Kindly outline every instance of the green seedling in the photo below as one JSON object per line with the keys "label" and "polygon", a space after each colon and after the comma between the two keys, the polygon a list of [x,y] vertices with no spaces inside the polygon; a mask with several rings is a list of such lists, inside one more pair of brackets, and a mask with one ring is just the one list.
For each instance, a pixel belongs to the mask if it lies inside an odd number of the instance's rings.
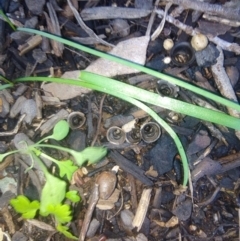
{"label": "green seedling", "polygon": [[35,217],[36,213],[39,209],[40,208],[40,204],[39,201],[32,201],[32,202],[26,197],[22,195],[19,195],[17,198],[13,199],[10,200],[10,204],[14,207],[15,211],[23,215],[21,216],[26,219],[31,219]]}
{"label": "green seedling", "polygon": [[69,126],[67,122],[63,120],[60,120],[55,126],[53,130],[53,134],[44,138],[37,143],[39,143],[43,142],[45,140],[49,139],[53,139],[57,141],[60,141],[64,139],[68,134],[69,130]]}
{"label": "green seedling", "polygon": [[[62,119],[55,126],[53,130],[53,134],[44,138],[37,143],[29,146],[26,143],[24,150],[16,150],[0,155],[0,162],[8,155],[18,152],[30,155],[34,162],[38,163],[44,174],[46,179],[44,186],[41,192],[40,201],[35,200],[31,202],[27,197],[21,195],[10,201],[10,203],[18,213],[22,214],[23,219],[24,218],[30,219],[35,217],[37,213],[43,216],[52,215],[55,219],[57,230],[70,238],[77,239],[68,230],[69,227],[62,225],[69,222],[72,220],[71,209],[70,205],[64,204],[65,199],[69,199],[73,203],[79,202],[81,200],[76,191],[67,191],[68,183],[61,178],[65,177],[69,181],[70,181],[74,172],[83,164],[87,161],[90,163],[94,163],[100,160],[106,155],[107,151],[105,148],[99,147],[89,147],[80,152],[74,151],[65,147],[43,144],[39,144],[43,141],[49,139],[62,140],[67,136],[69,129],[68,123]],[[39,149],[42,147],[55,148],[72,154],[76,161],[76,164],[70,160],[60,161],[53,158],[44,153]],[[48,171],[41,158],[42,157],[46,158],[58,166],[60,178],[53,175]]]}
{"label": "green seedling", "polygon": [[70,200],[71,202],[75,203],[80,201],[81,200],[78,194],[77,195],[77,191],[73,190],[72,191],[68,191],[66,194],[66,198]]}

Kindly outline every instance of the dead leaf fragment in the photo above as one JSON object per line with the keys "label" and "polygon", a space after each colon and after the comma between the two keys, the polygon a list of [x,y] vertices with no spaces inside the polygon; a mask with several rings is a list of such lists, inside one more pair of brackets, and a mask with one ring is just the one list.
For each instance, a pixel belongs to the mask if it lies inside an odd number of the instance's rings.
{"label": "dead leaf fragment", "polygon": [[179,224],[179,219],[175,216],[173,216],[166,222],[156,220],[152,220],[161,227],[163,227],[170,228],[175,226]]}
{"label": "dead leaf fragment", "polygon": [[[120,57],[121,58],[143,65],[145,64],[146,56],[146,52],[149,40],[149,36],[142,36],[144,37],[132,38],[128,40],[124,41],[123,41],[116,45],[109,53],[109,54]],[[104,59],[101,58],[92,63],[90,66],[86,68],[86,72],[87,71],[108,77],[112,77],[114,76],[134,73],[138,73],[139,71],[134,69],[112,61]]]}

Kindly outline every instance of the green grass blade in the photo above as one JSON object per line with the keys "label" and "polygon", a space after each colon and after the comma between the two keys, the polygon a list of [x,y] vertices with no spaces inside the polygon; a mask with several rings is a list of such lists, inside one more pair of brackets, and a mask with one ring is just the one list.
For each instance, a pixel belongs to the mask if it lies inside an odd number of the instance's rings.
{"label": "green grass blade", "polygon": [[13,85],[13,83],[6,78],[4,76],[0,75],[0,80],[3,80],[5,83]]}
{"label": "green grass blade", "polygon": [[[105,77],[94,74],[88,72],[84,72],[81,76],[81,78],[87,78],[89,83],[99,86],[100,90],[107,93],[111,95],[113,93],[117,91],[120,94],[127,96],[133,97],[134,99],[138,99],[147,103],[159,106],[170,110],[197,118],[207,121],[226,126],[233,129],[240,130],[240,119],[236,118],[220,112],[201,107],[187,103],[174,99],[167,97],[162,97],[157,94],[124,83]],[[74,85],[79,86],[87,87],[83,81],[79,81],[70,79],[52,78],[46,77],[23,77],[15,80],[14,79],[14,83],[28,81],[43,81]]]}
{"label": "green grass blade", "polygon": [[197,118],[207,121],[222,125],[235,129],[240,129],[240,119],[227,115],[221,112],[212,110],[187,103],[179,100],[166,97],[162,97],[157,94],[144,90],[140,88],[136,87],[114,80],[110,78],[91,73],[86,71],[81,71],[80,78],[92,84],[98,85],[104,89],[111,89],[112,92],[116,91],[139,100],[150,104],[157,105],[170,110]]}
{"label": "green grass blade", "polygon": [[16,28],[5,14],[3,11],[3,10],[0,9],[0,15],[2,15],[4,19],[10,26],[15,32],[16,30]]}
{"label": "green grass blade", "polygon": [[0,85],[0,90],[3,90],[8,88],[13,87],[13,84],[3,84],[5,85]]}
{"label": "green grass blade", "polygon": [[44,32],[33,29],[25,28],[17,28],[18,31],[20,31],[32,33],[36,34],[55,40],[72,47],[88,53],[92,54],[96,56],[110,60],[138,70],[150,75],[154,76],[157,78],[165,80],[196,93],[217,102],[223,105],[230,107],[239,111],[240,111],[240,105],[230,100],[224,98],[205,90],[183,81],[174,77],[166,75],[167,74],[160,73],[151,69],[147,68],[143,66],[129,61],[112,55],[95,50],[77,43],[75,43],[66,39]]}

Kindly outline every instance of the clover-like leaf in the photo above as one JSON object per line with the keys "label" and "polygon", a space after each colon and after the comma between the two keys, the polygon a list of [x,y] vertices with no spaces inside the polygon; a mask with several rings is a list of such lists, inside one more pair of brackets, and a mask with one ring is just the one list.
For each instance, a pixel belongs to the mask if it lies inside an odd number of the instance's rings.
{"label": "clover-like leaf", "polygon": [[65,204],[58,204],[56,205],[49,205],[47,208],[48,213],[54,215],[57,222],[58,223],[65,223],[71,221],[72,218],[71,213],[70,206]]}
{"label": "clover-like leaf", "polygon": [[66,198],[67,198],[71,201],[75,203],[75,202],[79,202],[81,200],[80,196],[79,196],[77,191],[73,190],[69,191],[66,193]]}
{"label": "clover-like leaf", "polygon": [[40,214],[44,216],[46,216],[49,214],[48,209],[49,206],[52,205],[54,206],[62,203],[63,199],[65,198],[66,190],[66,183],[62,180],[56,177],[55,177],[49,173],[47,173],[45,174],[46,178],[46,182],[42,190],[41,196],[40,207]]}
{"label": "clover-like leaf", "polygon": [[73,174],[78,168],[79,167],[75,166],[71,160],[68,160],[64,161],[58,161],[57,164],[59,168],[60,172],[60,177],[64,177],[62,176],[66,175],[68,180],[71,180]]}
{"label": "clover-like leaf", "polygon": [[26,196],[20,195],[16,197],[18,198],[12,199],[10,200],[10,204],[12,205],[16,212],[17,212],[23,215],[21,216],[26,219],[31,219],[35,217],[36,213],[40,206],[39,202],[37,201],[36,200],[31,202]]}
{"label": "clover-like leaf", "polygon": [[71,234],[68,230],[69,228],[67,226],[63,226],[60,224],[58,225],[57,225],[56,229],[61,233],[65,235],[66,237],[71,239],[78,240],[78,238]]}

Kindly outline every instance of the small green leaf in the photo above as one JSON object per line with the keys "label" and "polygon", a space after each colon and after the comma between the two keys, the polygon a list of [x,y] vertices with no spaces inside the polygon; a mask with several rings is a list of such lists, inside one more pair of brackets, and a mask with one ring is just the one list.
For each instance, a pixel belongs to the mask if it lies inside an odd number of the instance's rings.
{"label": "small green leaf", "polygon": [[60,170],[60,177],[64,177],[62,176],[66,175],[68,180],[71,180],[73,174],[78,168],[79,167],[75,166],[71,160],[68,160],[64,161],[57,161],[56,163],[58,166]]}
{"label": "small green leaf", "polygon": [[69,131],[69,127],[68,123],[64,120],[60,120],[54,127],[53,130],[53,134],[42,139],[38,142],[35,144],[38,144],[34,146],[36,146],[40,143],[48,139],[54,139],[58,141],[62,140],[63,139],[68,135]]}
{"label": "small green leaf", "polygon": [[72,191],[68,191],[66,194],[66,198],[67,198],[71,201],[75,203],[75,202],[79,202],[81,200],[80,196],[79,196],[77,191],[73,190]]}
{"label": "small green leaf", "polygon": [[84,162],[88,161],[88,165],[95,163],[103,158],[107,153],[107,149],[103,147],[87,147],[81,152],[72,151],[71,153],[75,159],[78,165],[81,166],[82,166]]}
{"label": "small green leaf", "polygon": [[60,224],[56,227],[59,232],[63,234],[68,238],[76,240],[78,240],[78,238],[72,235],[68,230],[69,228],[67,226],[63,226]]}
{"label": "small green leaf", "polygon": [[46,182],[42,190],[40,204],[40,213],[42,216],[46,216],[49,214],[48,209],[49,206],[51,205],[55,206],[56,205],[61,204],[61,203],[65,197],[66,191],[66,183],[62,180],[56,177],[55,177],[49,173],[46,173]]}
{"label": "small green leaf", "polygon": [[60,223],[65,223],[71,221],[72,219],[71,213],[70,206],[65,204],[58,204],[56,205],[49,205],[47,208],[48,213],[54,215],[57,222]]}
{"label": "small green leaf", "polygon": [[60,120],[55,126],[53,130],[53,135],[52,133],[51,138],[59,141],[63,139],[67,136],[69,131],[69,127],[68,123],[64,120]]}
{"label": "small green leaf", "polygon": [[12,205],[16,212],[21,213],[23,218],[29,219],[34,218],[35,214],[36,216],[36,211],[38,210],[40,205],[38,201],[34,200],[36,201],[29,202],[31,201],[26,197],[22,195],[20,195],[16,197],[18,198],[12,199],[10,200],[10,204]]}

